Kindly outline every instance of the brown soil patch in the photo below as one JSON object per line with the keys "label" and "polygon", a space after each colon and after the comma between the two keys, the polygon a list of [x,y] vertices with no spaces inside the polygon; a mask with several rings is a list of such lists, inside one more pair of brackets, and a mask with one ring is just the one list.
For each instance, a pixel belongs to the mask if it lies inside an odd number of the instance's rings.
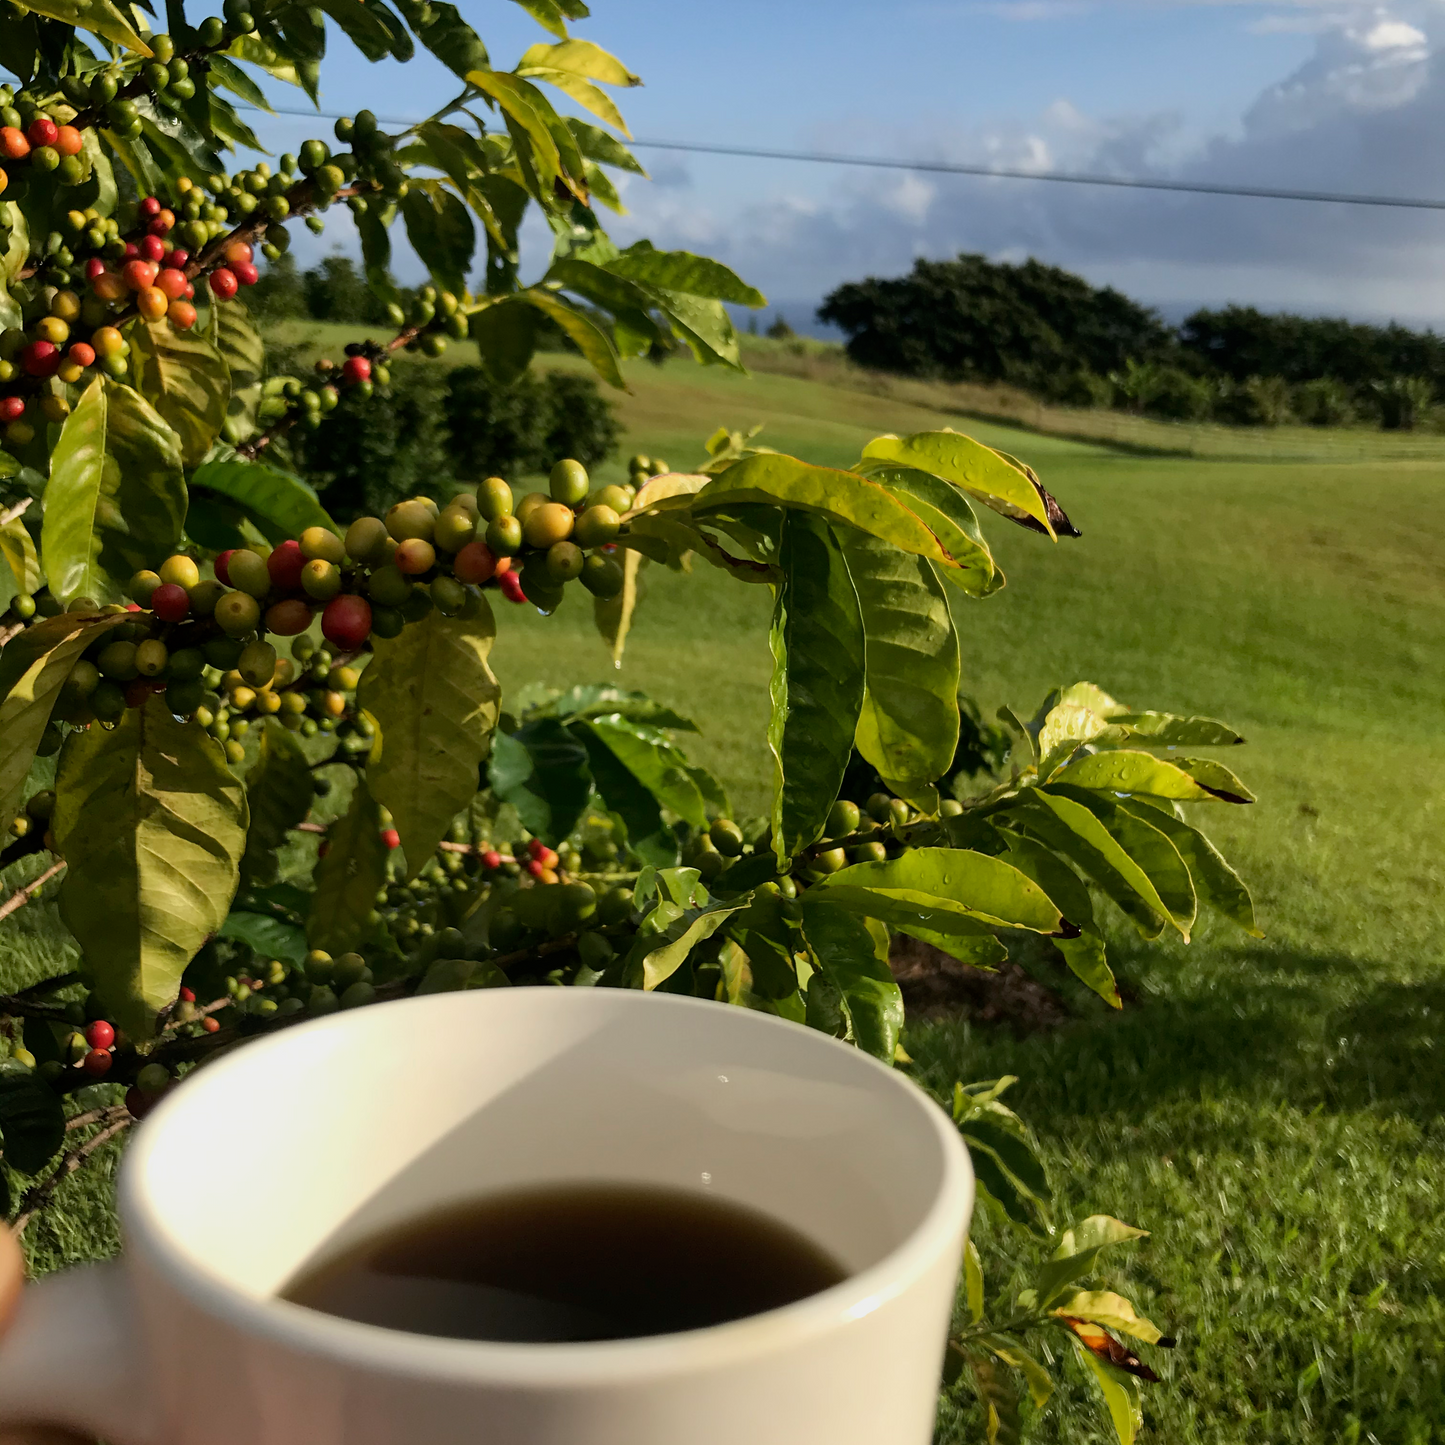
{"label": "brown soil patch", "polygon": [[930,945],[898,933],[891,943],[890,966],[900,985],[910,1022],[961,1016],[980,1023],[1009,1025],[1020,1035],[1052,1029],[1066,1022],[1070,1016],[1061,998],[1014,962],[1005,962],[994,972],[964,964]]}

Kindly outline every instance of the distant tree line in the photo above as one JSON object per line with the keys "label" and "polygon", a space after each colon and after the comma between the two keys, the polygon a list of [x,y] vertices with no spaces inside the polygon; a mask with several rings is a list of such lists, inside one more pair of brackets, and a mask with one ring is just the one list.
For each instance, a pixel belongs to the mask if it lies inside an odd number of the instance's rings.
{"label": "distant tree line", "polygon": [[1197,311],[1174,331],[1156,313],[1109,287],[1095,287],[1076,275],[1031,259],[1020,264],[994,263],[980,255],[964,254],[951,261],[918,260],[908,276],[848,283],[829,294],[817,315],[846,333],[848,355],[859,365],[910,375],[948,380],[1007,383],[1066,406],[1113,406],[1179,420],[1211,419],[1247,425],[1371,423],[1394,428],[1414,427],[1445,394],[1445,338],[1395,325],[1373,326],[1337,319],[1270,314],[1239,306]]}

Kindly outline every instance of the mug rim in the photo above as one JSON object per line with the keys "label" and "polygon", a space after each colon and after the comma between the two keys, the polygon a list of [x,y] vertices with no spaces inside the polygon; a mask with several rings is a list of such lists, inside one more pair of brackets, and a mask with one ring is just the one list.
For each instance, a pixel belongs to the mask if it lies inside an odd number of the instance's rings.
{"label": "mug rim", "polygon": [[[562,1389],[641,1380],[746,1360],[783,1344],[803,1343],[872,1313],[909,1288],[957,1238],[968,1226],[975,1200],[974,1175],[965,1145],[945,1111],[914,1082],[853,1046],[777,1016],[685,996],[625,990],[528,990],[550,1000],[543,1007],[588,1007],[605,998],[609,1006],[723,1010],[741,1028],[787,1029],[801,1048],[842,1049],[878,1088],[889,1089],[927,1119],[939,1151],[942,1178],[924,1214],[904,1238],[875,1263],[820,1292],[760,1313],[693,1330],[618,1340],[558,1343],[476,1341],[418,1334],[337,1317],[275,1296],[253,1298],[193,1262],[176,1244],[150,1201],[145,1175],[157,1130],[144,1126],[122,1160],[117,1189],[123,1248],[143,1256],[146,1266],[193,1306],[222,1324],[290,1351],[322,1357],[336,1364],[384,1376],[424,1378],[440,1383]],[[355,1014],[343,1012],[287,1028],[206,1066],[218,1075],[265,1065],[267,1054],[292,1046],[295,1035],[346,1030]],[[514,990],[471,990],[445,996],[455,1005],[482,1010],[504,1006]],[[367,1007],[395,1009],[427,1004],[434,996],[414,996]],[[163,1103],[146,1123],[160,1123],[171,1110]]]}

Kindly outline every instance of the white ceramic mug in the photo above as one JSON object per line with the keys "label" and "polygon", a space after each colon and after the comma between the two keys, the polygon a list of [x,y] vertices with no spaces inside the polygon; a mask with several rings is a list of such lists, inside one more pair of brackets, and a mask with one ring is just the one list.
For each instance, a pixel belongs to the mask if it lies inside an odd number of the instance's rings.
{"label": "white ceramic mug", "polygon": [[[946,1114],[912,1083],[849,1047],[772,1016],[680,997],[601,989],[523,988],[425,996],[344,1013],[251,1043],[189,1078],[139,1129],[120,1171],[121,1259],[56,1275],[26,1290],[15,1326],[0,1348],[0,1421],[68,1424],[119,1445],[851,1445],[926,1445],[931,1440],[941,1362],[974,1191],[969,1157]],[[676,1186],[743,1203],[793,1225],[842,1261],[850,1277],[824,1292],[752,1317],[680,1334],[586,1344],[498,1344],[409,1335],[318,1313],[276,1297],[298,1271],[394,1224],[492,1192],[565,1180]]]}

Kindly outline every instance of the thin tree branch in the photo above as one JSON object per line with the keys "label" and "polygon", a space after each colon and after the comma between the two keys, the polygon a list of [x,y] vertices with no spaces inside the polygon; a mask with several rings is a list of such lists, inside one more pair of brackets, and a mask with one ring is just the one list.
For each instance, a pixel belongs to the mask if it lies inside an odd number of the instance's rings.
{"label": "thin tree branch", "polygon": [[94,1109],[75,1116],[65,1122],[67,1132],[99,1123],[108,1125],[130,1113],[124,1104],[105,1108]]}
{"label": "thin tree branch", "polygon": [[11,1232],[18,1238],[22,1234],[29,1221],[44,1206],[61,1182],[82,1167],[89,1158],[108,1141],[128,1128],[135,1121],[128,1115],[111,1124],[62,1157],[53,1172],[24,1195]]}
{"label": "thin tree branch", "polygon": [[0,907],[0,921],[22,907],[49,881],[66,868],[65,859],[59,859],[28,885],[16,890]]}

